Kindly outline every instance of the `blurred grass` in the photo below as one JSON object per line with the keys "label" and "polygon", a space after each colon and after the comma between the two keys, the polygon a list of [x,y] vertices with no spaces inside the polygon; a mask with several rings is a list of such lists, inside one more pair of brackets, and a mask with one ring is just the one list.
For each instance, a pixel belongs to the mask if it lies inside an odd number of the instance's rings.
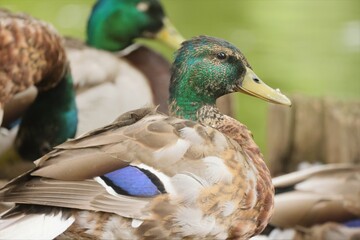
{"label": "blurred grass", "polygon": [[[360,1],[356,0],[222,0],[162,0],[163,4],[172,21],[186,38],[202,34],[210,35],[223,38],[237,45],[247,57],[258,75],[269,85],[280,89],[285,93],[301,93],[316,96],[331,96],[343,99],[360,99]],[[1,0],[0,6],[16,11],[26,12],[36,17],[53,23],[61,33],[84,39],[86,22],[94,0]],[[251,97],[237,94],[236,98],[238,119],[249,127],[254,134],[256,141],[264,153],[266,126],[266,119],[267,103]],[[168,49],[150,41],[140,41],[156,48],[164,54],[168,59],[172,59],[173,53]]]}

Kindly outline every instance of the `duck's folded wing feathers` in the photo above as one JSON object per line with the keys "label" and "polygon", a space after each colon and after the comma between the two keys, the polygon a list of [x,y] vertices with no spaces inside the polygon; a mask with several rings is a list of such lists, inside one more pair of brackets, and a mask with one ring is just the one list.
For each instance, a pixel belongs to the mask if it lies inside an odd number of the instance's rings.
{"label": "duck's folded wing feathers", "polygon": [[173,118],[157,113],[152,109],[140,109],[140,110],[127,113],[118,118],[114,123],[89,133],[77,139],[72,140],[60,145],[57,149],[35,162],[40,167],[31,174],[34,176],[38,176],[64,180],[77,180],[93,178],[126,166],[131,163],[139,164],[143,163],[155,168],[159,168],[164,171],[170,170],[171,164],[183,158],[200,158],[206,155],[220,156],[224,149],[229,148],[234,148],[234,144],[239,148],[237,144],[225,137],[214,129],[197,124],[190,121]]}
{"label": "duck's folded wing feathers", "polygon": [[[177,190],[184,179],[188,179],[186,187],[196,189],[206,185],[218,182],[222,179],[231,181],[232,176],[223,162],[228,157],[235,157],[244,162],[242,157],[236,157],[234,153],[241,154],[242,149],[237,143],[227,138],[223,134],[212,128],[186,120],[179,119],[156,113],[153,109],[141,109],[123,115],[112,124],[61,145],[55,150],[37,161],[37,166],[34,170],[11,182],[0,191],[0,200],[29,204],[35,204],[109,212],[114,212],[122,216],[143,219],[147,216],[146,207],[157,195],[175,192],[181,194],[187,194]],[[220,168],[227,171],[216,171]]]}
{"label": "duck's folded wing feathers", "polygon": [[129,196],[119,195],[114,196],[109,193],[99,184],[95,180],[75,181],[63,181],[36,177],[22,185],[18,186],[7,193],[3,200],[9,202],[14,202],[26,204],[31,204],[72,208],[87,210],[100,211],[115,213],[127,217],[133,217],[139,219],[143,219],[145,216],[142,210],[148,205],[152,198],[142,198]]}

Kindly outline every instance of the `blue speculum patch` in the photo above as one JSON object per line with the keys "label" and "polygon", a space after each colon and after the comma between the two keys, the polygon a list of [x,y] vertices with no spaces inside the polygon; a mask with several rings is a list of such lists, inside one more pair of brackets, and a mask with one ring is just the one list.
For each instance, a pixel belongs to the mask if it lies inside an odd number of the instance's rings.
{"label": "blue speculum patch", "polygon": [[111,187],[119,194],[132,196],[147,197],[152,197],[162,193],[166,192],[163,185],[159,179],[152,173],[150,171],[133,166],[127,166],[127,167],[119,169],[101,176],[105,183]]}
{"label": "blue speculum patch", "polygon": [[343,224],[346,226],[352,228],[359,228],[360,226],[360,219],[355,219],[348,221]]}

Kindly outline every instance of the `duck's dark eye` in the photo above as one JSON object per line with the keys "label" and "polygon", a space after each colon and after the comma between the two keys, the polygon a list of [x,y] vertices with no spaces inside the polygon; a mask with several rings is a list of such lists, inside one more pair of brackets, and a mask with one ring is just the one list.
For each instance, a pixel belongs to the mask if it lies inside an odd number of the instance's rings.
{"label": "duck's dark eye", "polygon": [[220,52],[217,54],[217,58],[221,60],[223,60],[227,58],[227,56],[224,52]]}

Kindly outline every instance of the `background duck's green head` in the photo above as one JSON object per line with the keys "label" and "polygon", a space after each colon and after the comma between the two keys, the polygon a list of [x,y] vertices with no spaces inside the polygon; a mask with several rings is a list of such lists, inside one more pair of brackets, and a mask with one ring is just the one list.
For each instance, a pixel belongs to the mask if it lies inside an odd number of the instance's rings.
{"label": "background duck's green head", "polygon": [[226,94],[239,91],[252,95],[271,102],[289,105],[291,104],[288,98],[287,98],[279,92],[269,87],[257,77],[243,54],[232,44],[224,40],[206,36],[199,36],[183,43],[181,48],[178,52],[172,68],[172,75],[170,85],[170,112],[176,115],[194,119],[195,113],[198,109],[204,105],[215,105],[216,99]]}
{"label": "background duck's green head", "polygon": [[35,160],[51,150],[55,146],[61,144],[69,138],[73,138],[76,132],[78,120],[77,115],[77,110],[75,100],[72,77],[69,70],[57,86],[47,91],[39,92],[33,104],[28,108],[23,117],[20,124],[18,133],[15,142],[15,147],[21,158],[28,160]]}
{"label": "background duck's green head", "polygon": [[165,16],[164,10],[158,0],[98,0],[94,6],[88,22],[87,35],[87,43],[92,46],[110,51],[116,51],[121,50],[132,44],[135,38],[140,38],[140,37],[157,39],[176,49],[179,48],[183,38],[171,24],[169,20]]}

